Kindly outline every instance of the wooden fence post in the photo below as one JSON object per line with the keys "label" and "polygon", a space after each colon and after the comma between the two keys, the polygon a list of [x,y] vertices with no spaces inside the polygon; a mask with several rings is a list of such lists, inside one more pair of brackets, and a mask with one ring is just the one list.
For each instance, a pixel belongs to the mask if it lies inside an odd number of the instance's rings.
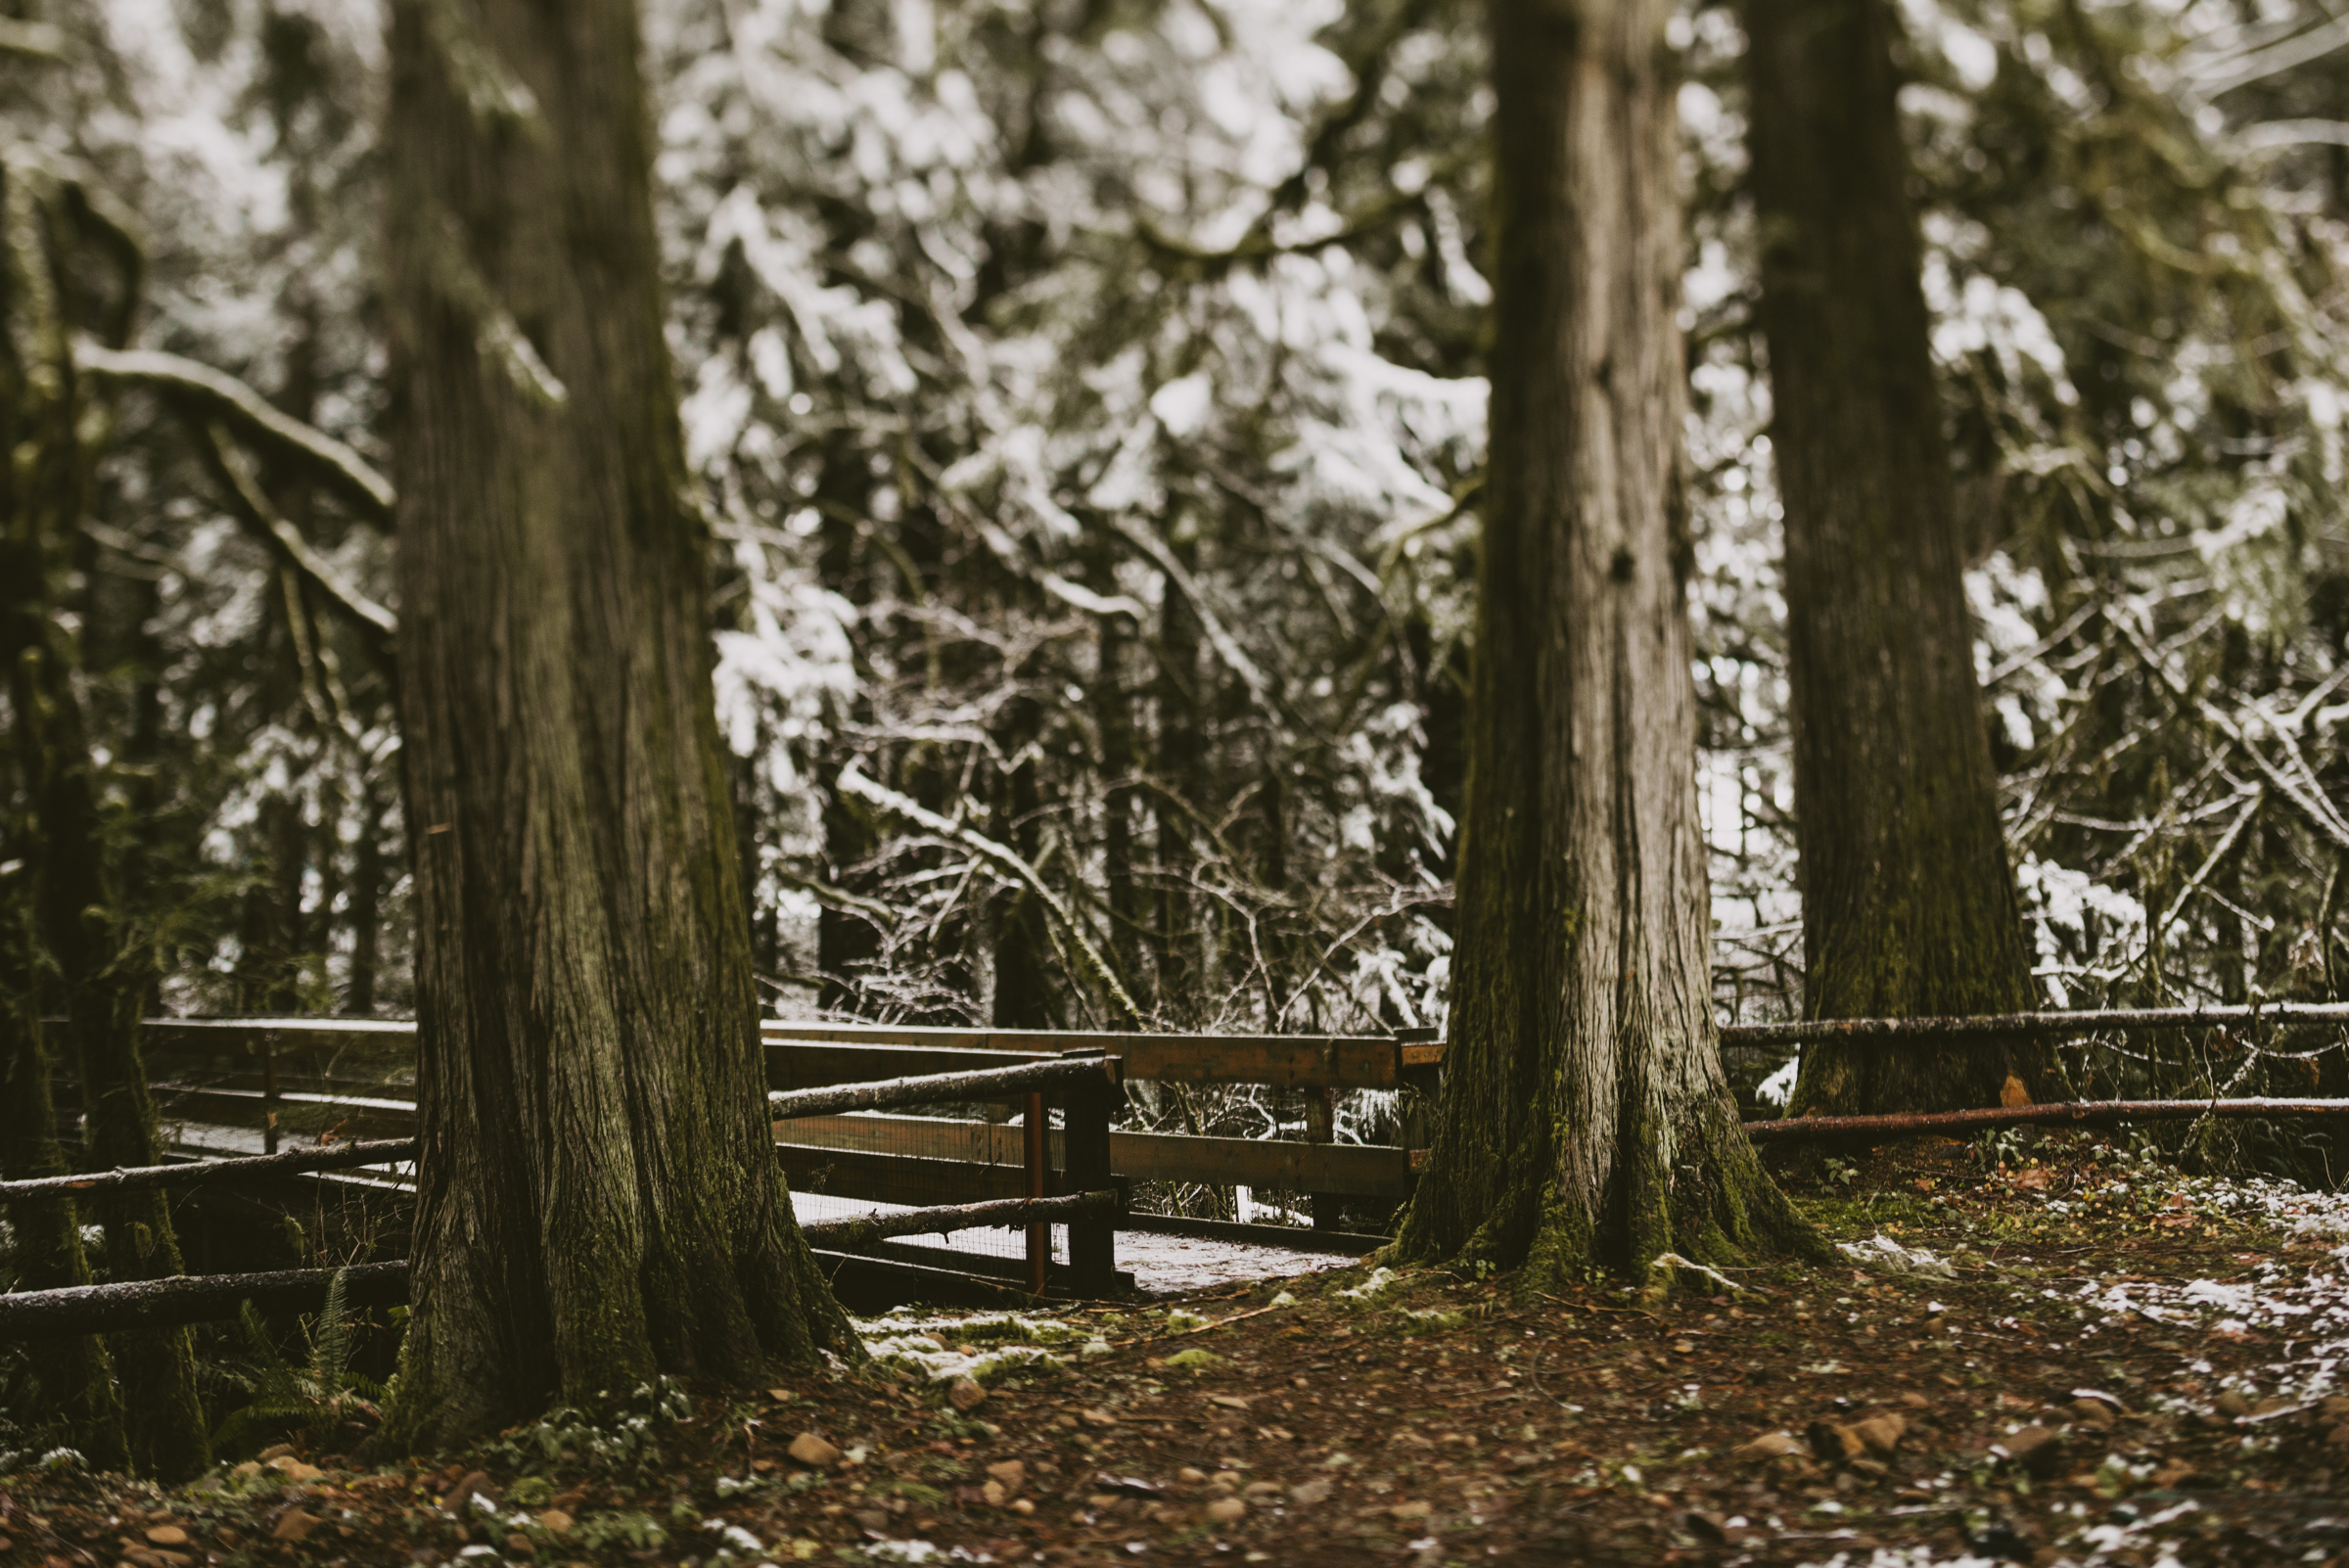
{"label": "wooden fence post", "polygon": [[[1068,1192],[1082,1192],[1108,1188],[1116,1184],[1111,1170],[1110,1130],[1117,1091],[1107,1077],[1086,1079],[1070,1086],[1065,1098],[1064,1140],[1065,1178]],[[1070,1262],[1078,1291],[1104,1297],[1116,1289],[1116,1215],[1070,1222]],[[1062,1053],[1068,1057],[1099,1057],[1107,1054],[1098,1047]]]}
{"label": "wooden fence post", "polygon": [[[1024,1149],[1027,1197],[1038,1200],[1045,1195],[1046,1136],[1047,1115],[1042,1092],[1030,1092],[1024,1099]],[[1052,1230],[1050,1223],[1030,1223],[1026,1229],[1026,1257],[1030,1293],[1040,1296],[1044,1292]]]}
{"label": "wooden fence post", "polygon": [[[1335,1113],[1338,1090],[1331,1086],[1303,1088],[1307,1141],[1321,1144],[1335,1144]],[[1314,1229],[1336,1230],[1341,1228],[1340,1205],[1345,1201],[1341,1194],[1315,1191],[1308,1195]]]}
{"label": "wooden fence post", "polygon": [[271,1155],[279,1152],[279,1115],[280,1095],[274,1052],[274,1032],[263,1032],[260,1037],[263,1084],[264,1152]]}

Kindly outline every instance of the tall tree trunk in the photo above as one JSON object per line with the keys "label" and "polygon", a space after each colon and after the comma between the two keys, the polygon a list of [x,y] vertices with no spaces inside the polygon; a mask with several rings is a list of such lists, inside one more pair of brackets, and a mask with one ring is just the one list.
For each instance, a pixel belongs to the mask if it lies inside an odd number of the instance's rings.
{"label": "tall tree trunk", "polygon": [[[25,1180],[70,1173],[57,1139],[47,1052],[34,979],[40,969],[32,932],[12,887],[9,906],[0,907],[0,973],[10,977],[0,994],[0,1179]],[[62,1419],[74,1443],[97,1470],[120,1470],[129,1464],[123,1411],[107,1345],[96,1335],[64,1336],[34,1347],[45,1407],[18,1414]],[[11,1200],[5,1208],[12,1234],[13,1289],[28,1291],[82,1286],[92,1282],[73,1201],[63,1195]]]}
{"label": "tall tree trunk", "polygon": [[663,322],[638,16],[632,0],[485,0],[468,7],[400,0],[392,7],[389,267],[406,785],[418,912],[420,1184],[400,1389],[386,1430],[392,1444],[449,1445],[563,1399],[585,1405],[662,1373],[736,1380],[858,1345],[798,1233],[765,1118],[750,944],[712,691],[707,526],[691,507]]}
{"label": "tall tree trunk", "polygon": [[[1774,450],[1783,500],[1796,800],[1806,952],[1806,1010],[1816,1018],[2024,1011],[2036,1002],[1974,670],[1951,473],[1930,356],[1919,250],[1889,45],[1897,20],[1887,0],[1747,0],[1753,180],[1763,245],[1761,319],[1770,345]],[[2036,1087],[2053,1068],[2047,1052],[2016,1043],[1909,1052],[1863,1043],[1816,1045],[1807,1055],[1791,1110],[1845,1114],[1997,1104],[2010,1071]]]}
{"label": "tall tree trunk", "polygon": [[[1156,704],[1158,730],[1156,741],[1155,851],[1159,888],[1155,951],[1155,998],[1157,1010],[1182,1021],[1197,1017],[1202,971],[1202,943],[1190,880],[1196,862],[1191,812],[1209,810],[1202,694],[1205,679],[1202,664],[1204,630],[1190,602],[1171,579],[1164,584],[1157,657]],[[1196,550],[1186,545],[1175,548],[1189,566]]]}
{"label": "tall tree trunk", "polygon": [[1672,0],[1492,0],[1497,88],[1497,259],[1490,481],[1481,566],[1451,1048],[1428,1165],[1394,1248],[1401,1257],[1522,1264],[1529,1286],[1575,1277],[1595,1265],[1642,1270],[1667,1249],[1704,1260],[1813,1242],[1744,1139],[1718,1063],[1708,986],[1709,899],[1694,775],[1695,710],[1683,584],[1692,563],[1678,474],[1683,371],[1675,314],[1681,261],[1675,103],[1665,32]]}
{"label": "tall tree trunk", "polygon": [[[139,1020],[153,972],[109,837],[81,694],[70,676],[70,648],[58,623],[60,567],[70,555],[86,506],[94,444],[84,438],[104,425],[83,402],[67,342],[80,319],[82,279],[68,218],[52,178],[26,165],[8,169],[7,221],[36,224],[46,232],[10,235],[0,278],[0,444],[15,460],[0,467],[0,677],[8,681],[12,726],[30,812],[31,915],[57,975],[77,1058],[84,1114],[84,1159],[98,1167],[159,1163],[158,1120],[139,1050]],[[112,1344],[127,1414],[129,1461],[140,1471],[168,1480],[184,1479],[209,1464],[208,1440],[196,1388],[191,1335],[182,1328],[121,1334]],[[151,1189],[111,1197],[96,1206],[106,1231],[108,1270],[116,1281],[163,1277],[182,1271],[166,1193]]]}
{"label": "tall tree trunk", "polygon": [[[870,574],[861,568],[863,546],[858,520],[869,514],[873,480],[864,452],[852,438],[840,434],[828,444],[813,499],[820,516],[819,576],[824,585],[861,610],[874,598]],[[823,978],[817,1004],[825,1011],[854,1011],[860,995],[859,981],[882,955],[883,934],[869,916],[825,900],[818,906],[817,970]],[[865,898],[876,892],[870,874],[856,871],[880,847],[874,824],[859,805],[827,787],[822,807],[824,882]],[[859,681],[851,718],[869,719],[870,696]]]}
{"label": "tall tree trunk", "polygon": [[[1052,953],[1044,907],[1028,888],[1005,885],[994,895],[992,1023],[997,1028],[1050,1030],[1059,1024],[1052,984]],[[1030,750],[1040,734],[1043,715],[1036,698],[1023,694],[1009,701],[996,739],[997,751],[1013,764],[999,781],[991,834],[1034,867],[1037,860],[1041,838],[1038,758]],[[1026,671],[1014,670],[1010,678],[1016,683],[1026,678]]]}
{"label": "tall tree trunk", "polygon": [[373,771],[362,774],[358,840],[354,850],[349,910],[352,949],[344,1011],[353,1017],[369,1017],[375,1012],[382,939],[382,896],[387,864],[383,847],[386,811]]}
{"label": "tall tree trunk", "polygon": [[[1095,666],[1090,697],[1102,754],[1100,789],[1103,816],[1103,869],[1110,959],[1132,995],[1142,995],[1138,939],[1147,919],[1133,877],[1133,776],[1139,761],[1131,695],[1126,683],[1126,668],[1131,637],[1127,616],[1113,612],[1097,617]],[[1118,594],[1113,538],[1106,528],[1096,525],[1088,530],[1088,565],[1094,590],[1105,597]]]}

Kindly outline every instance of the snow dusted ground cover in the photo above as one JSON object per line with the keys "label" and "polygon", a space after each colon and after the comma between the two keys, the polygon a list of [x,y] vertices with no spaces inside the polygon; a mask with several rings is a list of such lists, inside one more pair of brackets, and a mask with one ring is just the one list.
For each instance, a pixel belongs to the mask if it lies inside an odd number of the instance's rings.
{"label": "snow dusted ground cover", "polygon": [[904,1309],[857,1322],[870,1359],[741,1388],[671,1388],[655,1407],[539,1423],[472,1452],[369,1470],[299,1432],[301,1464],[237,1464],[175,1494],[22,1454],[0,1486],[0,1526],[38,1562],[139,1532],[178,1532],[224,1561],[297,1562],[280,1532],[329,1528],[348,1561],[766,1562],[1267,1563],[1766,1565],[1770,1568],[2157,1568],[2341,1562],[2349,1548],[2349,1201],[2273,1181],[2188,1177],[2142,1148],[2070,1134],[1824,1153],[1780,1175],[1834,1246],[1833,1262],[1675,1269],[1680,1293],[1657,1302],[1617,1277],[1529,1294],[1510,1281],[1374,1264],[1228,1285],[1175,1302],[1069,1303],[1038,1314]]}

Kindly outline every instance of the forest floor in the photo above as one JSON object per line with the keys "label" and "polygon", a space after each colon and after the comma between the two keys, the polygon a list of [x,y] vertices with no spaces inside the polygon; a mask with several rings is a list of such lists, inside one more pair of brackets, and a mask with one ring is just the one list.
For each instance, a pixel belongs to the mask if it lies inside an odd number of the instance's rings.
{"label": "forest floor", "polygon": [[2332,1381],[2349,1345],[2349,1201],[2268,1182],[2192,1179],[2102,1141],[2061,1133],[2029,1147],[1914,1142],[1789,1178],[1822,1227],[1879,1262],[1744,1271],[1650,1307],[1616,1283],[1523,1297],[1508,1282],[1357,1268],[1178,1303],[1021,1317],[902,1312],[865,1323],[875,1361],[727,1396],[655,1392],[637,1422],[557,1417],[461,1454],[370,1469],[296,1447],[168,1493],[70,1469],[0,1479],[0,1561],[47,1564],[590,1562],[1404,1563],[1809,1563],[1894,1568],[1993,1561],[2135,1565],[2349,1561],[2349,1392]]}

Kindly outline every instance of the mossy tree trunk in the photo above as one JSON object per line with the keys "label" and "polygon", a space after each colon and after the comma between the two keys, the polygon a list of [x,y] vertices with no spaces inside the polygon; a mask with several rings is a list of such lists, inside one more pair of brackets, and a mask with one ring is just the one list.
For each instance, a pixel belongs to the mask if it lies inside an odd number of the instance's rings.
{"label": "mossy tree trunk", "polygon": [[1676,314],[1681,256],[1669,0],[1493,0],[1497,227],[1491,440],[1458,890],[1451,1042],[1427,1168],[1394,1248],[1399,1258],[1487,1260],[1538,1286],[1604,1268],[1643,1270],[1668,1249],[1702,1260],[1812,1245],[1809,1231],[1759,1166],[1720,1072],[1709,995],[1709,895],[1694,778],[1695,711],[1683,585],[1692,561],[1678,475],[1683,370]]}
{"label": "mossy tree trunk", "polygon": [[[0,1179],[25,1180],[70,1173],[56,1136],[48,1053],[33,980],[41,968],[30,925],[13,887],[0,910],[0,970],[11,978],[0,993]],[[123,1411],[107,1346],[97,1335],[65,1336],[34,1347],[43,1407],[18,1415],[60,1420],[94,1468],[118,1471],[129,1464]],[[11,1199],[5,1211],[12,1233],[12,1288],[27,1292],[91,1284],[74,1203],[67,1196]]]}
{"label": "mossy tree trunk", "polygon": [[[115,347],[126,338],[138,285],[136,260],[117,237],[115,278],[88,264],[81,225],[94,220],[80,193],[32,164],[12,164],[5,175],[6,262],[0,273],[0,447],[13,457],[0,471],[0,653],[28,818],[24,838],[32,919],[69,1021],[83,1103],[85,1163],[97,1167],[154,1165],[161,1155],[157,1116],[139,1048],[139,1019],[154,972],[112,826],[80,691],[71,675],[75,648],[59,617],[105,419],[86,400],[68,346],[71,332],[92,330]],[[188,1329],[124,1332],[111,1342],[127,1420],[128,1461],[142,1473],[176,1481],[205,1468],[209,1453]],[[167,1277],[182,1270],[166,1192],[149,1189],[108,1197],[94,1206],[105,1228],[107,1268],[115,1281]],[[35,977],[28,973],[13,1005],[39,1005]]]}
{"label": "mossy tree trunk", "polygon": [[857,1345],[795,1225],[765,1116],[750,936],[712,693],[707,528],[689,500],[659,281],[638,13],[630,0],[487,0],[466,6],[400,0],[392,7],[389,251],[405,771],[418,911],[420,1192],[411,1253],[413,1315],[386,1437],[395,1445],[450,1445],[563,1400],[592,1404],[661,1373],[739,1380]]}
{"label": "mossy tree trunk", "polygon": [[[1901,137],[1890,45],[1897,20],[1887,0],[1747,0],[1753,180],[1762,243],[1762,320],[1770,349],[1775,461],[1783,499],[1797,826],[1805,923],[1806,1008],[1813,1017],[1919,1016],[2028,1010],[2036,1001],[1975,673],[1950,464],[1930,354],[1909,160]],[[2053,1068],[2043,1047],[1996,1042],[1960,1049],[1832,1043],[1807,1053],[1792,1110],[1854,1114],[1998,1104],[2010,1072],[2037,1090]]]}

